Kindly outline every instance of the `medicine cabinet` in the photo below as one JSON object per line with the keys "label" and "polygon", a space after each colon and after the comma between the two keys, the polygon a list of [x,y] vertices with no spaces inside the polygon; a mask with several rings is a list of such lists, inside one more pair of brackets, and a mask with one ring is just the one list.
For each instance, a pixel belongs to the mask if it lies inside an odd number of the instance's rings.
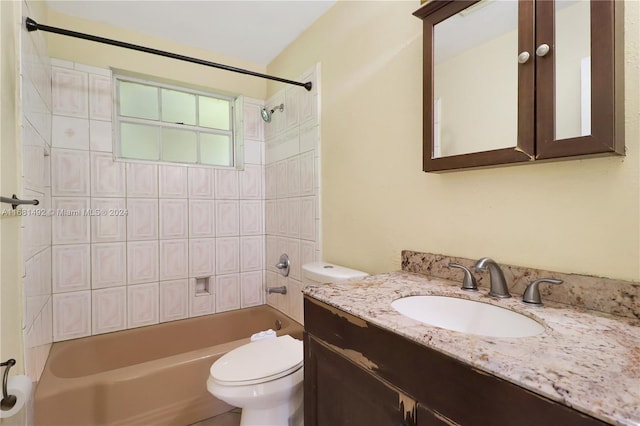
{"label": "medicine cabinet", "polygon": [[623,2],[612,0],[505,0],[457,1],[431,0],[413,14],[424,21],[423,78],[424,96],[423,113],[424,139],[423,164],[425,172],[439,171],[589,155],[624,154]]}

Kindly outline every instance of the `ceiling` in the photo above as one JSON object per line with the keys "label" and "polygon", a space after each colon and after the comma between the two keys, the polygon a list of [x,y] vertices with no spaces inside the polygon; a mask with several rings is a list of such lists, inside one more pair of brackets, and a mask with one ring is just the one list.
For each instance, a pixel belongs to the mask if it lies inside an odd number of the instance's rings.
{"label": "ceiling", "polygon": [[173,1],[135,0],[122,1],[78,0],[73,1],[47,0],[48,7],[57,12],[93,21],[97,21],[125,29],[170,40],[265,66],[270,62],[335,3],[335,0],[260,1],[230,0]]}

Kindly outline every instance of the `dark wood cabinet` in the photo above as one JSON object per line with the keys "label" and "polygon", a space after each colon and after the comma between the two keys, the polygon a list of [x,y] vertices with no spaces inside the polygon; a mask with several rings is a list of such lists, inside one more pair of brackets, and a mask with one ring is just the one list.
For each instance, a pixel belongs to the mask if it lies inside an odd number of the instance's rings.
{"label": "dark wood cabinet", "polygon": [[[624,102],[623,1],[609,0],[592,0],[588,2],[572,2],[552,0],[523,0],[507,2],[431,0],[413,14],[423,20],[423,171],[439,171],[590,155],[624,154]],[[448,96],[456,90],[464,92],[457,104]],[[496,12],[503,4],[518,10],[513,13]],[[500,43],[485,47],[508,36],[514,39],[510,44]],[[496,138],[496,144],[484,147],[484,140]],[[508,124],[509,132],[498,129],[503,123]],[[579,11],[569,10],[573,4],[582,8],[575,18]],[[504,29],[505,33],[496,33],[492,26]],[[463,62],[459,58],[468,53],[469,61]],[[454,73],[450,70],[466,68],[466,72]],[[496,88],[494,97],[489,95],[493,84]],[[445,145],[457,146],[448,153]],[[578,49],[580,45],[582,56],[573,55]],[[467,34],[461,32],[468,28],[475,32]],[[450,90],[438,89],[436,83]],[[452,82],[442,83],[446,79],[457,79]],[[509,82],[502,88],[502,79]],[[576,30],[566,27],[576,24]],[[512,24],[503,25],[508,18]],[[476,92],[474,87],[484,87]]]}
{"label": "dark wood cabinet", "polygon": [[305,418],[305,425],[402,426],[415,426],[413,419],[415,402],[409,399],[398,390],[351,362],[346,358],[333,351],[323,343],[309,335],[305,340],[308,355],[305,366],[305,383],[309,383],[304,392],[308,397],[305,403],[305,411],[310,419]]}
{"label": "dark wood cabinet", "polygon": [[575,426],[600,426],[606,423],[524,389],[514,384],[476,369],[462,362],[306,296],[304,302],[305,314],[304,361],[305,365],[304,394],[305,426],[314,426],[439,425],[495,426],[500,425],[537,426],[552,425]]}

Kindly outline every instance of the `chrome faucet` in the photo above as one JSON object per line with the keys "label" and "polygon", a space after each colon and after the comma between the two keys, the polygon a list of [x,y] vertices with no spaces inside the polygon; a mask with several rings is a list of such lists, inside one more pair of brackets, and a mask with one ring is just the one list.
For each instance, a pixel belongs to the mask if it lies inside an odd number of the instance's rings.
{"label": "chrome faucet", "polygon": [[484,257],[477,261],[475,268],[477,272],[484,272],[488,268],[490,275],[490,288],[489,295],[494,297],[503,298],[510,298],[511,296],[508,289],[504,275],[499,265],[493,260],[487,257]]}

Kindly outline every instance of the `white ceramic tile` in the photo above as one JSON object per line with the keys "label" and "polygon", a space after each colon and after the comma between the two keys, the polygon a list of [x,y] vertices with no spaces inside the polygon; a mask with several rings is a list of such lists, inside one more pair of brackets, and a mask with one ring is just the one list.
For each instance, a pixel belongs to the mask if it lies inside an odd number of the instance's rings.
{"label": "white ceramic tile", "polygon": [[298,196],[300,193],[300,181],[301,177],[300,168],[300,160],[299,156],[297,156],[287,160],[287,190],[288,196]]}
{"label": "white ceramic tile", "polygon": [[127,258],[126,243],[121,242],[119,243],[110,243],[92,244],[91,249],[92,264],[91,277],[91,287],[94,289],[109,287],[124,286],[127,282],[126,272],[127,270]]}
{"label": "white ceramic tile", "polygon": [[265,166],[265,198],[269,200],[276,199],[277,197],[277,163],[272,163]]}
{"label": "white ceramic tile", "polygon": [[215,202],[211,200],[189,200],[189,233],[190,237],[213,237],[215,234]]}
{"label": "white ceramic tile", "polygon": [[188,193],[187,189],[188,185],[188,168],[183,166],[160,165],[158,168],[159,178],[159,196],[162,198],[188,198]]}
{"label": "white ceramic tile", "polygon": [[297,198],[293,199],[289,199],[287,202],[287,236],[294,238],[299,238],[300,232],[300,199]]}
{"label": "white ceramic tile", "polygon": [[90,133],[89,132],[89,121],[85,119],[63,116],[58,116],[54,115],[52,118],[52,146],[56,148],[61,148],[83,150],[89,150]]}
{"label": "white ceramic tile", "polygon": [[240,246],[241,272],[255,271],[262,270],[263,266],[263,251],[264,241],[261,236],[256,236],[252,237],[240,237]]}
{"label": "white ceramic tile", "polygon": [[305,152],[318,149],[320,140],[320,126],[314,124],[311,128],[301,129],[300,134],[300,152]]}
{"label": "white ceramic tile", "polygon": [[127,240],[152,240],[158,238],[158,200],[154,199],[139,199],[127,198]]}
{"label": "white ceramic tile", "polygon": [[135,284],[149,282],[154,282],[158,281],[159,273],[159,262],[158,241],[144,241],[140,242],[127,242],[127,284]]}
{"label": "white ceramic tile", "polygon": [[277,237],[273,236],[266,236],[265,251],[266,249],[265,258],[265,263],[266,261],[265,269],[274,272],[278,271],[275,265],[278,263],[280,255],[283,253],[278,251],[277,242]]}
{"label": "white ceramic tile", "polygon": [[233,274],[229,275],[224,275],[216,276],[216,312],[222,312],[240,308],[240,289],[239,274]]}
{"label": "white ceramic tile", "polygon": [[38,190],[43,191],[45,186],[45,178],[44,174],[45,162],[45,150],[43,146],[29,146],[25,145],[23,148],[23,163],[22,167],[23,173],[23,188],[28,188],[36,191]]}
{"label": "white ceramic tile", "polygon": [[89,125],[89,134],[90,148],[92,151],[113,152],[113,144],[112,123],[107,121],[90,120]]}
{"label": "white ceramic tile", "polygon": [[177,320],[187,318],[189,314],[189,284],[187,279],[170,281],[160,283],[160,294],[159,298],[160,302],[160,308],[159,312],[160,318],[160,322],[164,322]]}
{"label": "white ceramic tile", "polygon": [[88,73],[62,68],[53,67],[52,72],[52,86],[53,114],[70,116],[84,118],[88,118]]}
{"label": "white ceramic tile", "polygon": [[216,169],[215,182],[215,195],[216,199],[239,199],[239,194],[238,171],[234,170],[220,169]]}
{"label": "white ceramic tile", "polygon": [[89,115],[91,119],[111,121],[112,116],[112,81],[110,77],[101,75],[89,74]]}
{"label": "white ceramic tile", "polygon": [[160,280],[171,280],[183,278],[187,278],[188,274],[188,240],[184,239],[185,240],[160,240]]}
{"label": "white ceramic tile", "polygon": [[74,69],[74,63],[70,61],[63,60],[56,58],[50,58],[51,66],[53,67],[70,69]]}
{"label": "white ceramic tile", "polygon": [[304,286],[302,283],[296,280],[290,280],[288,284],[288,294],[287,294],[289,298],[288,303],[289,305],[287,314],[291,317],[298,321],[299,323],[304,324],[303,311],[303,295],[302,290]]}
{"label": "white ceramic tile", "polygon": [[92,291],[92,331],[94,335],[122,330],[126,329],[127,313],[127,289],[124,285],[120,287],[106,288]]}
{"label": "white ceramic tile", "polygon": [[209,168],[194,168],[188,168],[188,190],[190,199],[214,199],[215,178],[215,169]]}
{"label": "white ceramic tile", "polygon": [[[282,295],[274,293],[268,294],[264,294],[265,303],[269,304],[277,309],[281,307]],[[267,288],[271,287],[275,287],[279,285],[278,280],[279,274],[273,272],[267,271],[265,274],[265,287]]]}
{"label": "white ceramic tile", "polygon": [[276,182],[277,198],[287,198],[288,194],[287,167],[287,161],[284,160],[276,163]]}
{"label": "white ceramic tile", "polygon": [[310,151],[300,156],[300,195],[314,195],[314,167],[315,163],[314,156],[314,152]]}
{"label": "white ceramic tile", "polygon": [[159,203],[160,211],[160,238],[164,239],[187,238],[188,234],[188,204],[186,199],[160,199]]}
{"label": "white ceramic tile", "polygon": [[252,164],[259,165],[264,164],[264,160],[263,151],[264,143],[258,141],[250,140],[245,139],[244,144],[244,160],[245,164]]}
{"label": "white ceramic tile", "polygon": [[158,166],[154,164],[131,163],[127,163],[126,169],[127,189],[127,197],[148,198],[158,198]]}
{"label": "white ceramic tile", "polygon": [[125,197],[125,174],[124,163],[114,161],[112,155],[107,153],[91,152],[91,197]]}
{"label": "white ceramic tile", "polygon": [[226,274],[239,272],[239,238],[216,238],[216,274]]}
{"label": "white ceramic tile", "polygon": [[60,341],[89,336],[91,333],[91,293],[89,289],[84,291],[56,294],[53,295],[53,341]]}
{"label": "white ceramic tile", "polygon": [[298,125],[299,117],[299,96],[308,96],[306,89],[295,86],[285,88],[285,105],[286,105],[284,113],[285,113],[286,129],[290,129]]}
{"label": "white ceramic tile", "polygon": [[315,210],[314,210],[316,201],[314,197],[308,197],[300,199],[300,220],[299,235],[301,239],[310,240],[315,240]]}
{"label": "white ceramic tile", "polygon": [[265,230],[266,234],[271,235],[276,235],[278,228],[277,205],[275,200],[267,200],[265,203]]}
{"label": "white ceramic tile", "polygon": [[89,151],[67,150],[54,148],[52,151],[51,168],[52,172],[52,195],[57,196],[89,196],[90,186],[90,174]]}
{"label": "white ceramic tile", "polygon": [[261,271],[254,272],[249,272],[240,274],[241,286],[241,307],[243,308],[260,305],[264,303],[264,294],[265,292],[263,284],[263,275]]}
{"label": "white ceramic tile", "polygon": [[195,317],[210,314],[215,310],[215,297],[214,293],[215,289],[215,278],[210,278],[210,293],[196,293],[196,282],[195,278],[189,279],[189,317]]}
{"label": "white ceramic tile", "polygon": [[54,213],[52,220],[52,244],[69,244],[90,243],[90,217],[84,213],[89,209],[89,198],[63,198],[53,197],[52,202],[52,206]]}
{"label": "white ceramic tile", "polygon": [[279,199],[276,201],[277,235],[283,236],[288,234],[288,199]]}
{"label": "white ceramic tile", "polygon": [[90,248],[88,243],[81,245],[54,245],[52,248],[52,265],[53,293],[58,293],[74,291],[85,290],[90,288]]}
{"label": "white ceramic tile", "polygon": [[[315,262],[315,243],[311,241],[304,241],[303,239],[300,243],[300,263],[301,267],[305,264]],[[303,273],[301,270],[301,276]],[[303,279],[304,281],[304,276]]]}
{"label": "white ceramic tile", "polygon": [[260,199],[262,196],[262,166],[246,164],[244,171],[239,172],[240,174],[240,199]]}
{"label": "white ceramic tile", "polygon": [[130,286],[127,287],[127,328],[132,328],[155,324],[159,323],[159,287],[158,283],[143,284]]}
{"label": "white ceramic tile", "polygon": [[290,272],[289,276],[293,279],[297,280],[301,280],[301,257],[300,240],[294,239],[288,239],[287,244],[287,253],[289,257],[290,261]]}
{"label": "white ceramic tile", "polygon": [[262,106],[255,104],[244,102],[244,130],[245,138],[253,139],[257,139],[259,140],[263,138],[263,133],[264,123],[261,117],[261,111]]}
{"label": "white ceramic tile", "polygon": [[240,235],[258,235],[263,234],[263,229],[262,225],[263,219],[263,214],[262,201],[240,201]]}
{"label": "white ceramic tile", "polygon": [[126,203],[125,198],[91,198],[91,205],[92,215],[90,219],[91,223],[91,240],[93,243],[100,242],[110,242],[125,241],[126,237],[126,227],[128,212],[126,209]]}
{"label": "white ceramic tile", "polygon": [[189,240],[189,277],[202,277],[215,275],[215,264],[216,260],[215,255],[215,238],[210,238],[206,239],[193,239]]}
{"label": "white ceramic tile", "polygon": [[215,201],[216,209],[216,215],[215,219],[216,231],[216,236],[235,236],[239,235],[239,201]]}
{"label": "white ceramic tile", "polygon": [[74,63],[72,67],[76,70],[81,71],[92,74],[96,74],[100,76],[111,77],[112,74],[110,69],[106,68],[102,68],[88,65],[78,63]]}

